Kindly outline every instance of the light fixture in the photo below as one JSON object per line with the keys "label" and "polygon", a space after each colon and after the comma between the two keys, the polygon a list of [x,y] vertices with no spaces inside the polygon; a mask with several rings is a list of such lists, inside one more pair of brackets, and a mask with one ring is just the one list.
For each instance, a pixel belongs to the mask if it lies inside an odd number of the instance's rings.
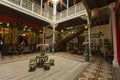
{"label": "light fixture", "polygon": [[1,25],[3,23],[1,22],[0,22]]}
{"label": "light fixture", "polygon": [[85,25],[84,28],[87,29],[88,29],[88,25]]}
{"label": "light fixture", "polygon": [[27,28],[27,26],[23,27],[26,28]]}
{"label": "light fixture", "polygon": [[58,3],[56,2],[60,1],[60,5],[62,8],[63,0],[51,0],[47,0],[47,4],[49,5],[51,1],[54,3]]}
{"label": "light fixture", "polygon": [[51,0],[55,3],[59,1],[60,0]]}
{"label": "light fixture", "polygon": [[31,31],[31,28],[30,28],[26,31]]}
{"label": "light fixture", "polygon": [[23,31],[27,30],[25,29],[24,27]]}
{"label": "light fixture", "polygon": [[64,30],[61,30],[61,32],[64,32]]}
{"label": "light fixture", "polygon": [[47,4],[49,5],[51,1],[54,3],[56,3],[60,0],[47,0]]}
{"label": "light fixture", "polygon": [[85,36],[88,35],[88,31],[84,31],[84,34]]}
{"label": "light fixture", "polygon": [[7,23],[7,27],[9,27],[9,25],[11,24]]}
{"label": "light fixture", "polygon": [[23,36],[25,36],[24,32],[22,35]]}
{"label": "light fixture", "polygon": [[65,29],[70,30],[68,29],[73,29],[73,27],[68,27]]}
{"label": "light fixture", "polygon": [[30,0],[33,2],[35,2],[35,0]]}

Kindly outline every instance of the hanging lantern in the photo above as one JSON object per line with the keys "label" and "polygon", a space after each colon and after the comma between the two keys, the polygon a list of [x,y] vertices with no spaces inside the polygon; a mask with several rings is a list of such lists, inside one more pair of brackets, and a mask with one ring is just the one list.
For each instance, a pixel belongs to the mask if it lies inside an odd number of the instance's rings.
{"label": "hanging lantern", "polygon": [[87,34],[88,36],[88,31],[86,29],[84,32],[85,37]]}
{"label": "hanging lantern", "polygon": [[49,5],[51,0],[48,0],[47,3]]}
{"label": "hanging lantern", "polygon": [[[60,1],[60,7],[62,8],[63,0],[59,0]],[[47,0],[47,3],[49,5],[50,4],[51,0]],[[57,1],[54,1],[54,2],[57,2]],[[53,1],[53,0],[52,0]]]}
{"label": "hanging lantern", "polygon": [[75,6],[76,3],[76,0],[73,0]]}
{"label": "hanging lantern", "polygon": [[91,16],[94,18],[98,16],[100,12],[100,9],[98,8],[94,8],[91,13]]}
{"label": "hanging lantern", "polygon": [[35,0],[32,0],[32,2],[35,2]]}
{"label": "hanging lantern", "polygon": [[62,8],[63,0],[60,0],[60,6],[62,10]]}

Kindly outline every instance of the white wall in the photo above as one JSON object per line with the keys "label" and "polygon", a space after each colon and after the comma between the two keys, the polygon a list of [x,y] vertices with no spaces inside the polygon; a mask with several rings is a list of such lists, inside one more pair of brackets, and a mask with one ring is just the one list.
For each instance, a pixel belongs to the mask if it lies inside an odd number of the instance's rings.
{"label": "white wall", "polygon": [[[104,39],[109,39],[109,40],[112,44],[112,37],[111,28],[111,24],[109,24],[105,25],[95,26],[91,28],[91,34],[97,34],[100,30],[103,34],[104,35],[98,38],[91,38],[91,44],[93,39],[94,40],[95,40],[96,44],[98,45],[99,39],[101,39],[103,43],[103,46],[100,48],[101,52],[105,54],[104,41]],[[93,41],[93,42],[94,42],[94,41]]]}

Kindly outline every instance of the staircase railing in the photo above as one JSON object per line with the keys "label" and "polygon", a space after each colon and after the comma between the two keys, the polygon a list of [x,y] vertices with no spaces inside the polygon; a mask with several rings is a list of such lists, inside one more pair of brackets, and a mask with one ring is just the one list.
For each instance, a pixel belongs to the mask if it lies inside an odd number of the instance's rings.
{"label": "staircase railing", "polygon": [[[84,32],[84,26],[80,26],[82,27],[76,29],[76,30],[73,31],[76,33],[72,33],[68,35],[64,38],[60,39],[59,40],[56,44],[55,47],[57,52],[58,51],[64,51],[64,49],[66,49],[66,46],[64,45],[72,39],[76,37],[77,36],[78,36]],[[63,49],[63,47],[64,47],[64,48]]]}

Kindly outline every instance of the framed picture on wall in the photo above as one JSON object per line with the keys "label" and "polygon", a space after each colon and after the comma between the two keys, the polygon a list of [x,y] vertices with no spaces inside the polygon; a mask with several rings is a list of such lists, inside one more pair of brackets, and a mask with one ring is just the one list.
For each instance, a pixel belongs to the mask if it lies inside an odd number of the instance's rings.
{"label": "framed picture on wall", "polygon": [[95,42],[96,42],[96,39],[93,39],[90,41]]}
{"label": "framed picture on wall", "polygon": [[99,38],[101,36],[99,34],[95,34],[95,38]]}
{"label": "framed picture on wall", "polygon": [[94,38],[95,36],[95,34],[91,34],[91,38]]}
{"label": "framed picture on wall", "polygon": [[101,40],[103,39],[98,39],[99,42],[103,41]]}
{"label": "framed picture on wall", "polygon": [[96,46],[96,43],[91,43],[91,46]]}

